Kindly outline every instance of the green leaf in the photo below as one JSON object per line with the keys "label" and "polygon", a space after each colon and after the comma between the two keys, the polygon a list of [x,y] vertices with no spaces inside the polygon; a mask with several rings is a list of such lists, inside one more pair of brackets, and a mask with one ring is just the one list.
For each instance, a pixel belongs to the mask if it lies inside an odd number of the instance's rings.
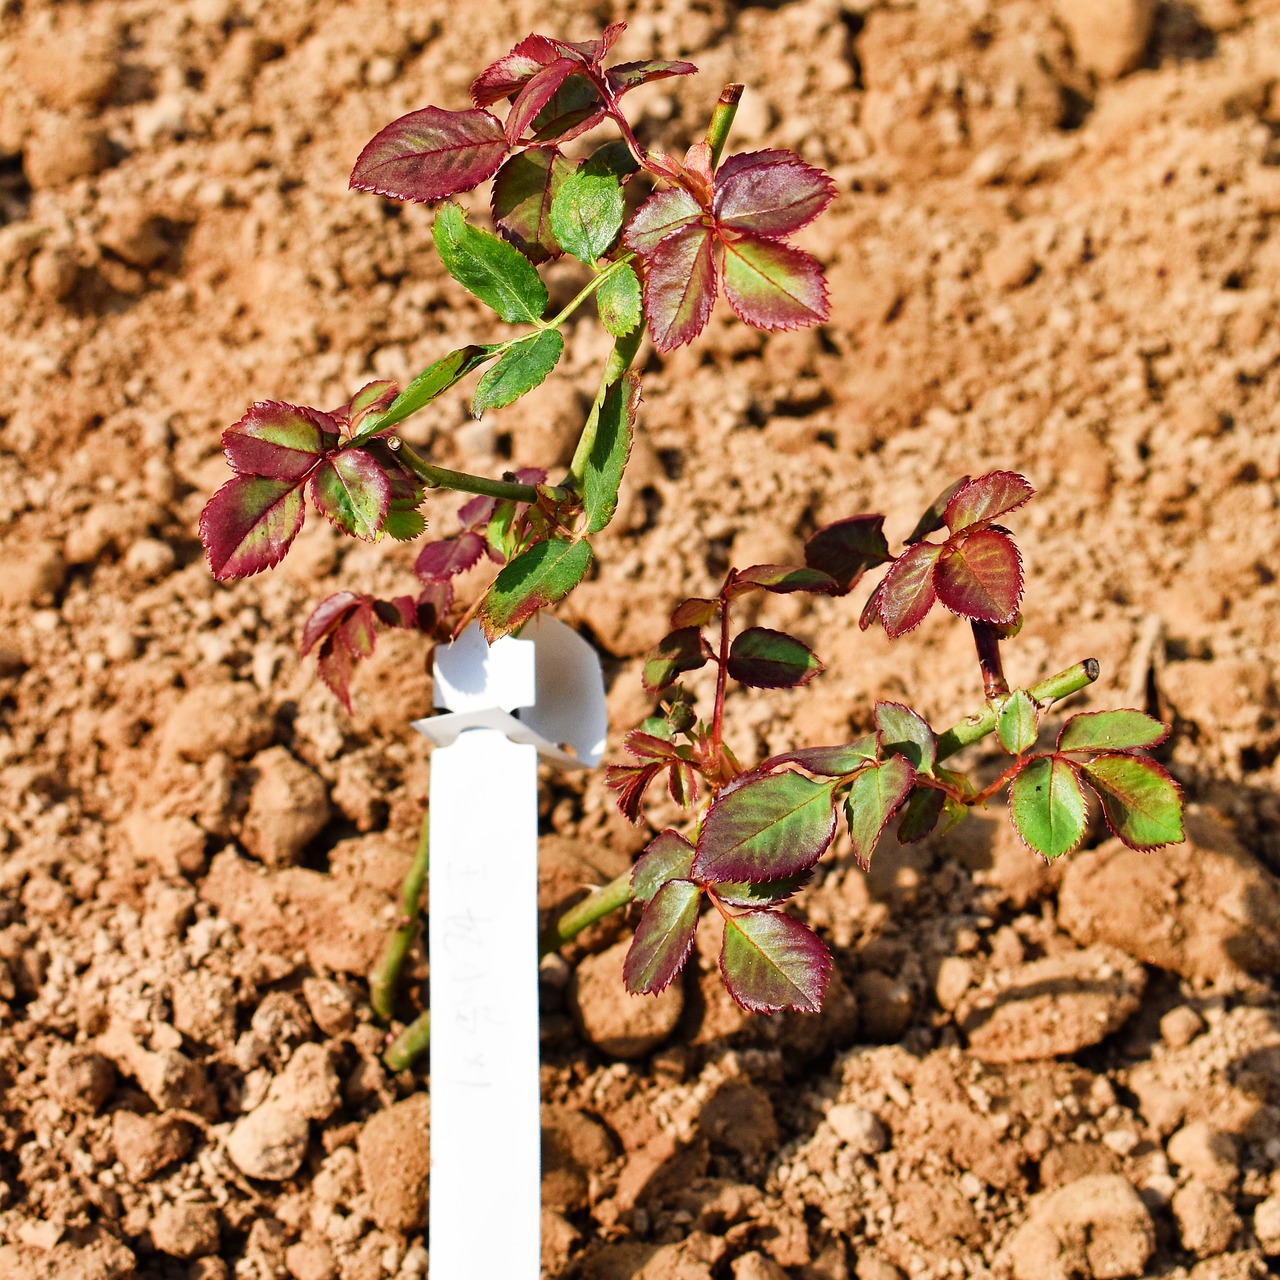
{"label": "green leaf", "polygon": [[456,280],[505,320],[515,323],[538,323],[548,305],[548,293],[535,268],[516,248],[489,232],[469,225],[461,208],[449,201],[440,207],[433,226],[433,239],[445,267]]}
{"label": "green leaf", "polygon": [[917,773],[911,763],[904,756],[894,755],[880,764],[866,768],[856,776],[845,799],[845,815],[853,845],[854,857],[864,869],[869,869],[872,856],[888,821],[910,794]]}
{"label": "green leaf", "polygon": [[1021,756],[1034,747],[1039,732],[1039,708],[1026,690],[1019,689],[1008,695],[998,709],[996,723],[997,738],[1004,749],[1012,755]]}
{"label": "green leaf", "polygon": [[931,773],[936,762],[937,748],[936,738],[930,726],[918,715],[905,705],[893,702],[877,702],[874,712],[876,726],[880,733],[883,757],[902,756],[920,773]]}
{"label": "green leaf", "polygon": [[592,263],[610,248],[621,230],[625,208],[621,185],[612,174],[592,171],[581,168],[565,179],[551,202],[550,221],[553,233],[562,248],[585,263]]}
{"label": "green leaf", "polygon": [[471,345],[451,352],[434,363],[415,378],[384,412],[371,415],[355,438],[356,443],[385,430],[407,418],[434,400],[490,358],[490,347]]}
{"label": "green leaf", "polygon": [[838,594],[839,588],[834,579],[826,573],[807,566],[768,564],[751,566],[736,572],[726,591],[730,598],[735,598],[752,589],[761,589],[777,594],[800,592],[819,594]]}
{"label": "green leaf", "polygon": [[672,879],[687,879],[690,873],[695,850],[685,838],[672,829],[665,829],[653,839],[632,869],[631,883],[633,898],[643,903],[648,903],[663,885]]}
{"label": "green leaf", "polygon": [[789,772],[765,777],[722,792],[712,804],[704,820],[693,870],[696,878],[709,883],[776,880],[813,866],[830,844],[835,832],[834,793],[838,780],[816,782],[797,773]]}
{"label": "green leaf", "polygon": [[1087,801],[1075,770],[1067,759],[1057,755],[1034,758],[1018,773],[1011,787],[1010,814],[1015,830],[1024,843],[1047,859],[1052,860],[1076,848],[1084,836],[1087,816]]}
{"label": "green leaf", "polygon": [[543,382],[559,360],[564,348],[563,337],[557,329],[546,329],[513,344],[481,378],[472,401],[472,413],[478,420],[486,410],[505,407]]}
{"label": "green leaf", "polygon": [[377,540],[390,507],[392,488],[388,474],[369,452],[360,448],[348,448],[331,455],[316,469],[311,482],[311,496],[318,510],[343,532],[365,540]]}
{"label": "green leaf", "polygon": [[642,677],[643,687],[651,693],[657,693],[671,685],[680,675],[701,668],[710,657],[710,652],[698,627],[685,627],[669,632],[646,656]]}
{"label": "green leaf", "polygon": [[732,642],[727,665],[728,675],[746,686],[758,688],[792,688],[805,685],[824,669],[824,665],[809,648],[793,636],[769,628],[752,627],[738,634]]}
{"label": "green leaf", "polygon": [[596,292],[596,304],[602,324],[610,334],[616,337],[624,336],[634,330],[642,318],[642,293],[638,278],[630,265],[624,263],[614,267]]}
{"label": "green leaf", "polygon": [[770,1013],[782,1010],[819,1012],[831,969],[831,954],[810,928],[784,913],[765,910],[749,912],[726,921],[720,964],[721,973],[730,996],[750,1012]]}
{"label": "green leaf", "polygon": [[589,534],[598,532],[607,526],[616,512],[619,489],[632,446],[634,427],[640,399],[640,381],[637,375],[628,373],[607,388],[598,413],[594,435],[583,473],[583,500]]}
{"label": "green leaf", "polygon": [[661,993],[678,974],[686,962],[694,944],[702,893],[701,887],[686,880],[676,879],[663,884],[645,909],[624,962],[623,975],[627,990],[634,995]]}
{"label": "green leaf", "polygon": [[515,524],[518,504],[509,500],[502,500],[496,504],[486,526],[484,537],[487,544],[503,562],[509,560],[515,552],[519,540]]}
{"label": "green leaf", "polygon": [[592,559],[591,545],[585,541],[573,542],[562,539],[549,539],[528,549],[505,565],[490,587],[479,610],[479,620],[490,644],[520,627],[540,609],[564,599],[584,577]]}
{"label": "green leaf", "polygon": [[721,883],[716,886],[715,895],[726,905],[748,908],[757,908],[780,904],[795,895],[813,876],[813,867],[780,879],[756,882]]}
{"label": "green leaf", "polygon": [[1130,709],[1080,713],[1070,718],[1063,727],[1058,740],[1058,751],[1096,750],[1101,751],[1121,751],[1154,747],[1163,742],[1169,733],[1168,727],[1145,713]]}
{"label": "green leaf", "polygon": [[1143,850],[1154,849],[1184,840],[1182,799],[1178,785],[1162,767],[1147,758],[1117,754],[1099,756],[1082,766],[1086,777],[1101,799],[1107,824],[1114,834],[1130,847]]}

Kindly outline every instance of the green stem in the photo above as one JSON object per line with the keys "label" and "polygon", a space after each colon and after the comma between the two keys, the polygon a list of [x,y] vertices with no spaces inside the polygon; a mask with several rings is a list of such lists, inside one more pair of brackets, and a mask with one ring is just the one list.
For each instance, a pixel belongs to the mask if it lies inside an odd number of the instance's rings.
{"label": "green stem", "polygon": [[430,1042],[431,1010],[425,1010],[410,1024],[406,1027],[387,1049],[383,1056],[383,1061],[389,1069],[396,1072],[410,1068],[414,1061],[426,1051]]}
{"label": "green stem", "polygon": [[420,932],[420,904],[429,869],[429,811],[423,817],[415,856],[402,884],[400,903],[400,916],[389,940],[382,960],[371,980],[370,1001],[375,1012],[382,1021],[389,1021],[393,1014],[400,976],[409,953]]}
{"label": "green stem", "polygon": [[[1044,707],[1081,690],[1098,678],[1099,666],[1095,659],[1087,659],[1027,689],[1035,703]],[[996,711],[990,706],[954,726],[939,736],[937,758],[941,760],[978,741],[993,731],[996,723]]]}
{"label": "green stem", "polygon": [[540,958],[554,951],[575,937],[589,926],[615,910],[626,905],[631,899],[631,870],[628,869],[606,885],[598,889],[567,912],[546,931],[540,941],[539,953]]}
{"label": "green stem", "polygon": [[744,88],[743,84],[735,83],[725,86],[714,110],[707,132],[706,139],[711,152],[711,168],[713,172],[718,165],[730,131]]}
{"label": "green stem", "polygon": [[[442,488],[533,504],[539,500],[540,492],[538,487],[510,481],[496,480],[433,465],[427,462],[399,437],[391,436],[385,442],[404,465],[429,489]],[[568,501],[572,496],[568,490],[552,486],[542,486],[541,492],[556,501]]]}
{"label": "green stem", "polygon": [[635,255],[629,253],[611,262],[605,269],[594,275],[556,317],[545,323],[544,327],[550,329],[558,328],[591,296],[600,288],[603,283],[631,261]]}

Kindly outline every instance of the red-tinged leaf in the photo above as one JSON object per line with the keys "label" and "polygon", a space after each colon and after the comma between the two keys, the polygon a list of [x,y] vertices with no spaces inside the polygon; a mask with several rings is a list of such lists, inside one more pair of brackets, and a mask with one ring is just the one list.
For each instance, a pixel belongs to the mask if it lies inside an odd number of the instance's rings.
{"label": "red-tinged leaf", "polygon": [[905,540],[906,544],[910,545],[918,542],[944,526],[945,522],[945,511],[953,496],[969,481],[969,477],[965,476],[956,481],[939,495],[921,517],[911,534]]}
{"label": "red-tinged leaf", "polygon": [[815,933],[805,925],[780,911],[750,911],[726,921],[720,968],[728,993],[742,1008],[755,1013],[771,1013],[784,1010],[814,1013],[820,1011],[831,969],[831,954]]}
{"label": "red-tinged leaf", "polygon": [[698,923],[702,892],[698,886],[686,880],[671,880],[660,888],[643,912],[624,962],[623,975],[627,990],[633,995],[656,995],[666,989],[684,966],[693,947]]}
{"label": "red-tinged leaf", "polygon": [[616,803],[623,816],[634,825],[638,825],[642,816],[641,809],[644,795],[648,788],[667,766],[656,763],[634,766],[610,765],[606,768],[605,783],[606,787],[617,792]]}
{"label": "red-tinged leaf", "polygon": [[706,598],[689,598],[679,604],[673,612],[670,620],[672,628],[695,627],[703,627],[718,618],[721,606],[719,600]]}
{"label": "red-tinged leaf", "polygon": [[925,838],[934,830],[943,811],[947,798],[942,791],[926,787],[916,787],[903,805],[896,835],[900,845],[915,843]]}
{"label": "red-tinged leaf", "polygon": [[644,257],[649,256],[663,239],[699,220],[703,214],[702,207],[683,189],[669,189],[656,192],[640,207],[630,221],[624,234],[624,242],[628,248]]}
{"label": "red-tinged leaf", "polygon": [[993,520],[1022,506],[1034,495],[1034,489],[1022,475],[1008,471],[994,471],[967,481],[960,486],[945,507],[943,520],[952,533],[976,523]]}
{"label": "red-tinged leaf", "polygon": [[655,246],[649,258],[645,292],[645,308],[651,337],[657,350],[664,353],[688,343],[702,331],[711,315],[718,287],[713,234],[699,223],[693,223],[669,235]]}
{"label": "red-tinged leaf", "polygon": [[1076,848],[1084,837],[1087,824],[1087,801],[1075,768],[1064,756],[1033,757],[1018,773],[1011,785],[1009,807],[1011,821],[1018,836],[1028,847],[1050,861]]}
{"label": "red-tinged leaf", "polygon": [[453,580],[428,582],[419,594],[416,603],[417,627],[425,633],[435,635],[442,629],[446,630],[444,623],[452,606],[454,595]]}
{"label": "red-tinged leaf", "polygon": [[754,780],[731,791],[722,791],[709,808],[700,834],[693,872],[699,880],[710,883],[780,879],[812,866],[828,848],[834,836],[836,820],[833,801],[836,779],[819,782],[789,771]]}
{"label": "red-tinged leaf", "polygon": [[777,594],[797,592],[832,595],[838,593],[838,586],[834,579],[826,573],[809,567],[788,565],[756,565],[736,572],[727,592],[731,598],[744,593],[745,589],[758,588]]}
{"label": "red-tinged leaf", "polygon": [[491,64],[476,78],[471,87],[472,100],[477,107],[486,107],[518,93],[537,71],[559,58],[563,52],[548,38],[534,34],[521,41],[508,53]]}
{"label": "red-tinged leaf", "polygon": [[587,41],[577,42],[564,41],[553,38],[551,42],[562,52],[575,54],[593,66],[597,66],[605,55],[625,30],[627,26],[627,22],[616,22],[607,25],[600,38]]}
{"label": "red-tinged leaf", "polygon": [[880,515],[860,515],[836,522],[819,530],[808,539],[805,545],[805,561],[808,566],[826,573],[836,582],[841,593],[850,591],[866,570],[892,560],[883,531],[884,516]]}
{"label": "red-tinged leaf", "polygon": [[311,496],[318,510],[344,533],[366,540],[376,540],[390,507],[392,486],[386,472],[368,451],[360,448],[349,448],[329,456],[314,473],[311,482]]}
{"label": "red-tinged leaf", "polygon": [[299,647],[300,657],[306,657],[319,642],[336,630],[348,613],[362,606],[369,607],[370,601],[368,596],[347,591],[343,591],[328,597],[313,610],[304,625]]}
{"label": "red-tinged leaf", "polygon": [[835,184],[827,174],[803,162],[793,153],[779,149],[733,155],[722,163],[716,173],[713,210],[721,226],[767,238],[775,238],[793,234],[811,222],[829,205],[836,192]]}
{"label": "red-tinged leaf", "polygon": [[738,232],[733,238],[722,238],[724,249],[725,294],[731,306],[740,319],[756,328],[773,331],[816,325],[826,320],[829,313],[826,284],[820,263],[812,255],[788,245]]}
{"label": "red-tinged leaf", "polygon": [[489,643],[516,630],[542,608],[560,601],[581,581],[590,565],[593,554],[589,543],[553,538],[532,546],[507,563],[491,585],[479,611],[479,620]]}
{"label": "red-tinged leaf", "polygon": [[995,528],[982,527],[949,542],[939,558],[933,577],[934,588],[941,603],[953,613],[974,621],[993,623],[1008,623],[1016,616],[1022,595],[1023,577],[1021,559],[1013,539],[1007,534]]}
{"label": "red-tinged leaf", "polygon": [[919,543],[907,549],[893,564],[875,593],[876,610],[888,635],[894,639],[906,633],[921,623],[935,601],[934,570],[943,548],[929,543]]}
{"label": "red-tinged leaf", "polygon": [[763,772],[791,762],[812,773],[829,777],[845,777],[877,761],[880,747],[879,732],[866,735],[853,743],[829,747],[816,747],[804,748],[782,754],[767,761],[760,767]]}
{"label": "red-tinged leaf", "polygon": [[653,81],[696,73],[697,69],[694,64],[684,61],[669,61],[649,60],[617,64],[606,71],[606,78],[616,99],[632,89]]}
{"label": "red-tinged leaf", "polygon": [[688,879],[694,855],[694,848],[685,838],[672,829],[665,829],[651,841],[633,867],[631,878],[632,895],[638,901],[647,904],[664,884],[674,879]]}
{"label": "red-tinged leaf", "polygon": [[397,384],[389,380],[378,380],[366,384],[340,409],[335,411],[333,416],[347,422],[352,437],[360,436],[367,438],[380,428],[376,421],[369,432],[360,432],[361,423],[371,415],[380,416],[398,398],[399,390]]}
{"label": "red-tinged leaf", "polygon": [[317,658],[317,673],[324,684],[350,714],[352,709],[350,686],[357,658],[345,644],[335,635],[329,635],[322,643]]}
{"label": "red-tinged leaf", "polygon": [[497,172],[492,189],[491,206],[494,222],[506,239],[535,263],[542,263],[563,253],[550,226],[550,211],[552,200],[565,179],[574,169],[574,164],[552,146],[522,151],[509,157]]}
{"label": "red-tinged leaf", "polygon": [[889,701],[875,703],[874,716],[884,758],[901,755],[911,764],[917,773],[932,773],[937,757],[937,743],[933,730],[921,717],[905,705]]}
{"label": "red-tinged leaf", "polygon": [[665,762],[679,761],[681,758],[676,748],[666,739],[637,729],[629,731],[625,736],[623,742],[624,749],[637,760],[657,760]]}
{"label": "red-tinged leaf", "polygon": [[457,515],[460,524],[465,528],[476,530],[487,527],[493,516],[498,500],[491,497],[477,496],[470,499],[459,508]]}
{"label": "red-tinged leaf", "polygon": [[687,187],[705,205],[710,204],[713,180],[712,163],[712,152],[709,142],[700,140],[691,145],[686,152],[683,162],[686,178],[694,180]]}
{"label": "red-tinged leaf", "polygon": [[669,766],[668,771],[668,792],[673,802],[682,809],[688,809],[696,803],[698,795],[697,773],[690,762],[682,760]]}
{"label": "red-tinged leaf", "polygon": [[566,143],[591,129],[606,118],[606,106],[594,82],[584,75],[576,74],[568,77],[542,109],[532,123],[534,144]]}
{"label": "red-tinged leaf", "polygon": [[245,416],[223,433],[222,442],[227,461],[234,471],[242,475],[292,481],[300,480],[318,463],[326,450],[337,443],[339,422],[330,415],[310,408],[277,402],[258,402],[253,404]]}
{"label": "red-tinged leaf", "polygon": [[211,496],[200,517],[199,531],[214,578],[223,581],[247,577],[273,566],[281,560],[303,524],[305,513],[301,481],[236,475]]}
{"label": "red-tinged leaf", "polygon": [[515,100],[507,117],[505,127],[508,143],[515,145],[542,109],[556,93],[567,78],[581,67],[581,62],[575,58],[560,57],[546,66],[539,69],[526,83]]}
{"label": "red-tinged leaf", "polygon": [[701,668],[712,654],[698,627],[684,627],[671,632],[649,651],[643,668],[642,681],[645,689],[652,693],[656,693],[668,687],[683,674]]}
{"label": "red-tinged leaf", "polygon": [[756,688],[793,688],[805,685],[824,669],[824,665],[808,647],[793,636],[769,628],[752,627],[738,634],[732,642],[727,665],[728,674],[742,684]]}
{"label": "red-tinged leaf", "polygon": [[814,867],[781,879],[754,883],[748,882],[718,884],[713,893],[723,903],[730,906],[755,909],[779,905],[797,894],[813,877]]}
{"label": "red-tinged leaf", "polygon": [[419,617],[417,603],[412,596],[402,595],[389,600],[373,599],[372,606],[377,620],[385,626],[406,629],[419,629]]}
{"label": "red-tinged leaf", "polygon": [[683,187],[688,177],[682,164],[672,156],[660,150],[654,149],[646,152],[644,157],[646,169],[655,175],[664,179],[678,187]]}
{"label": "red-tinged leaf", "polygon": [[393,198],[418,202],[435,201],[473,188],[494,175],[510,148],[501,122],[489,112],[480,109],[455,112],[429,106],[397,119],[380,131],[362,151],[351,174],[350,187]]}
{"label": "red-tinged leaf", "polygon": [[485,543],[482,536],[472,531],[466,531],[456,537],[430,543],[424,546],[414,562],[414,573],[423,582],[449,578],[465,572],[478,563],[484,553]]}
{"label": "red-tinged leaf", "polygon": [[1087,780],[1100,797],[1108,827],[1124,843],[1138,850],[1153,850],[1185,839],[1181,790],[1169,773],[1150,759],[1123,754],[1105,754],[1084,763],[1082,768]]}
{"label": "red-tinged leaf", "polygon": [[915,782],[916,771],[904,756],[893,756],[881,764],[868,767],[856,776],[845,799],[845,814],[856,860],[865,870],[869,869],[872,856],[889,820],[908,797]]}
{"label": "red-tinged leaf", "polygon": [[1143,712],[1130,709],[1080,713],[1071,717],[1062,728],[1057,745],[1059,751],[1095,750],[1100,751],[1125,751],[1151,748],[1161,744],[1168,737],[1169,727]]}

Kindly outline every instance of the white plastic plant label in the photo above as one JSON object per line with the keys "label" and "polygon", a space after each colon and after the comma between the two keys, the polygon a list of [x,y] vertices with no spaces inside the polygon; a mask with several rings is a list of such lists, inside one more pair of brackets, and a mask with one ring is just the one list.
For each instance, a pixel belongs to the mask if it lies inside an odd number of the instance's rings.
{"label": "white plastic plant label", "polygon": [[[534,1280],[540,1273],[540,1111],[537,971],[537,763],[539,756],[569,767],[591,767],[602,756],[607,724],[599,660],[591,647],[566,625],[540,616],[520,636],[488,646],[474,624],[455,643],[436,650],[435,700],[450,713],[416,722],[414,727],[438,744],[431,760],[429,922],[431,1030],[431,1176],[429,1242],[431,1280],[451,1280],[473,1274],[482,1252],[485,1272],[509,1280]],[[493,1231],[494,1205],[501,1207],[502,1229]]]}

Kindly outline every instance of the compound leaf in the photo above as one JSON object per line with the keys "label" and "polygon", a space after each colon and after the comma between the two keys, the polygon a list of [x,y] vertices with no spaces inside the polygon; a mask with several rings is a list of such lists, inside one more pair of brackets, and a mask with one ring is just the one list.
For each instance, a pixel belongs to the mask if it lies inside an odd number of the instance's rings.
{"label": "compound leaf", "polygon": [[724,274],[725,294],[732,308],[741,320],[759,329],[774,331],[816,325],[826,320],[829,313],[826,282],[819,261],[807,252],[785,244],[748,234],[723,238],[725,257]]}
{"label": "compound leaf", "polygon": [[816,531],[805,543],[805,563],[811,567],[827,574],[834,579],[842,593],[850,590],[868,569],[892,559],[883,532],[884,517],[880,515],[860,515],[836,522]]}
{"label": "compound leaf", "polygon": [[642,678],[643,685],[649,692],[656,693],[668,687],[683,674],[701,668],[711,655],[698,627],[683,627],[670,632],[646,656]]}
{"label": "compound leaf", "polygon": [[1150,748],[1163,743],[1170,729],[1158,720],[1140,711],[1128,708],[1108,711],[1080,713],[1071,717],[1062,728],[1057,745],[1059,751],[1097,750],[1102,751],[1121,751]]}
{"label": "compound leaf", "polygon": [[591,545],[585,541],[575,542],[557,538],[541,542],[523,552],[506,564],[489,588],[479,612],[479,619],[489,643],[519,628],[540,609],[564,599],[584,577],[592,559]]}
{"label": "compound leaf", "polygon": [[937,744],[933,730],[921,717],[905,705],[889,701],[876,702],[874,710],[875,723],[880,735],[883,756],[903,756],[918,773],[931,773],[936,762]]}
{"label": "compound leaf", "polygon": [[722,226],[764,237],[778,237],[792,234],[812,222],[828,205],[835,195],[836,186],[828,175],[800,160],[794,153],[779,149],[732,155],[721,164],[715,176],[714,213]]}
{"label": "compound leaf", "polygon": [[502,123],[488,111],[477,109],[455,112],[430,106],[398,118],[375,135],[358,157],[350,178],[350,187],[393,198],[421,202],[437,200],[472,188],[494,175],[509,149]]}
{"label": "compound leaf", "polygon": [[389,510],[392,493],[391,482],[385,470],[366,449],[349,448],[328,456],[315,472],[311,481],[311,496],[318,510],[344,533],[366,540],[376,540]]}
{"label": "compound leaf", "polygon": [[627,990],[634,995],[658,994],[666,988],[682,969],[692,949],[696,934],[702,890],[690,881],[670,880],[660,888],[644,910],[624,962],[623,975]]}
{"label": "compound leaf", "polygon": [[876,611],[888,635],[896,638],[910,631],[922,621],[937,598],[934,586],[934,571],[943,548],[929,543],[917,543],[909,548],[892,564],[873,597],[876,603]]}
{"label": "compound leaf", "polygon": [[953,613],[974,621],[993,623],[1008,623],[1017,615],[1023,588],[1023,575],[1020,555],[1014,542],[1008,534],[994,528],[983,527],[948,544],[939,559],[933,579],[938,599]]}
{"label": "compound leaf", "polygon": [[854,858],[865,869],[869,869],[872,856],[888,821],[907,798],[915,781],[916,771],[907,759],[899,755],[862,770],[854,779],[845,800],[845,815],[853,845]]}
{"label": "compound leaf", "polygon": [[1184,839],[1181,793],[1177,783],[1161,766],[1146,758],[1120,754],[1109,754],[1096,757],[1082,766],[1086,778],[1100,797],[1108,826],[1124,843],[1135,849],[1152,850]]}
{"label": "compound leaf", "polygon": [[995,471],[963,482],[947,503],[943,515],[943,520],[952,533],[979,522],[992,520],[1024,505],[1036,492],[1024,476],[1010,471]]}
{"label": "compound leaf", "polygon": [[1010,694],[999,707],[996,722],[997,737],[1002,747],[1011,754],[1017,756],[1023,755],[1034,747],[1039,732],[1039,709],[1025,689],[1019,689]]}
{"label": "compound leaf", "polygon": [[806,684],[824,669],[824,665],[808,647],[793,636],[769,628],[751,627],[738,634],[732,642],[727,667],[729,675],[744,685],[757,688],[793,688]]}
{"label": "compound leaf", "polygon": [[486,410],[505,407],[542,383],[558,362],[564,350],[564,338],[558,329],[545,329],[514,343],[480,379],[471,404],[472,413],[478,420]]}
{"label": "compound leaf", "polygon": [[596,291],[596,304],[601,321],[607,331],[614,337],[622,337],[632,332],[642,319],[642,294],[639,280],[631,266],[624,263],[615,267]]}
{"label": "compound leaf", "polygon": [[765,881],[783,878],[812,866],[829,846],[835,832],[834,792],[837,780],[817,782],[792,771],[760,778],[721,795],[708,810],[699,839],[693,874],[705,882]]}
{"label": "compound leaf", "polygon": [[238,474],[282,480],[300,480],[314,467],[329,447],[337,443],[338,422],[329,415],[307,407],[270,401],[254,403],[242,419],[223,432],[222,441],[228,463]]}
{"label": "compound leaf", "polygon": [[612,246],[622,226],[624,211],[624,199],[621,185],[613,175],[591,171],[583,166],[566,178],[553,200],[550,213],[551,225],[557,240],[564,250],[585,263],[591,264]]}
{"label": "compound leaf", "polygon": [[489,232],[469,225],[461,207],[451,202],[440,207],[433,225],[433,239],[445,267],[456,280],[509,323],[537,323],[548,305],[547,290],[531,262],[512,245]]}
{"label": "compound leaf", "polygon": [[301,481],[236,475],[215,492],[204,507],[199,524],[200,535],[214,578],[223,581],[246,577],[271,567],[281,560],[303,524],[305,512]]}
{"label": "compound leaf", "polygon": [[509,241],[535,264],[560,256],[562,250],[551,227],[550,214],[552,201],[568,175],[573,172],[574,164],[553,147],[523,150],[508,158],[496,174],[491,194],[491,208],[495,224]]}
{"label": "compound leaf", "polygon": [[628,373],[607,388],[596,417],[595,432],[583,471],[583,498],[588,533],[596,533],[607,526],[616,512],[621,481],[632,447],[634,427],[640,400],[640,379],[634,374]]}
{"label": "compound leaf", "polygon": [[1076,848],[1084,836],[1087,817],[1087,801],[1075,769],[1064,757],[1054,755],[1032,759],[1018,774],[1012,784],[1010,796],[1010,815],[1015,830],[1024,843],[1049,861]]}
{"label": "compound leaf", "polygon": [[649,902],[662,886],[671,880],[689,878],[695,850],[692,845],[674,830],[666,829],[658,834],[649,844],[632,869],[631,882],[633,898],[643,903]]}
{"label": "compound leaf", "polygon": [[819,1012],[831,970],[831,954],[814,932],[801,922],[779,911],[750,911],[726,921],[719,967],[728,993],[742,1007],[757,1014],[782,1011]]}

